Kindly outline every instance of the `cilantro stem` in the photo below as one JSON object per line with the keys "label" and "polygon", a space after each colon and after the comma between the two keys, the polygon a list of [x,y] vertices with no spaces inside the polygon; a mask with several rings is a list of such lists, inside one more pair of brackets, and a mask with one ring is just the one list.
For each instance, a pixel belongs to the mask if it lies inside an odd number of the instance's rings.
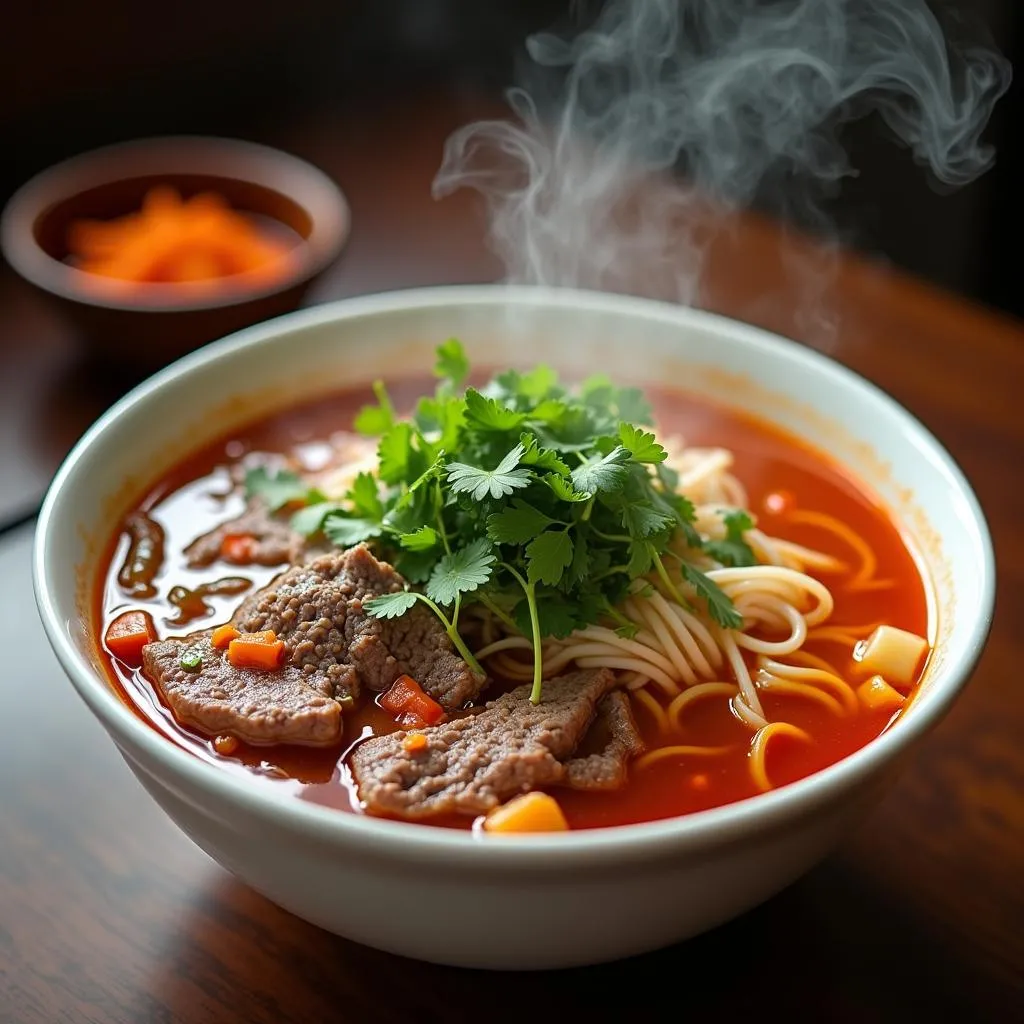
{"label": "cilantro stem", "polygon": [[527,582],[515,568],[507,563],[502,561],[501,565],[511,573],[523,589],[527,599],[531,622],[532,642],[534,657],[534,675],[532,688],[529,701],[536,706],[541,700],[543,680],[543,668],[539,616],[535,593],[535,584]]}
{"label": "cilantro stem", "polygon": [[518,625],[515,621],[484,593],[478,590],[476,594],[477,599],[493,614],[499,618],[502,622],[514,632],[521,632]]}
{"label": "cilantro stem", "polygon": [[447,555],[451,555],[451,550],[443,519],[443,500],[441,489],[440,481],[436,476],[434,481],[435,489],[435,515],[438,531]]}
{"label": "cilantro stem", "polygon": [[583,510],[580,520],[583,522],[588,522],[590,518],[596,498],[592,496],[587,502]]}
{"label": "cilantro stem", "polygon": [[386,412],[389,422],[393,423],[395,420],[395,410],[383,380],[379,379],[373,382],[372,389],[376,397],[381,408]]}
{"label": "cilantro stem", "polygon": [[621,626],[638,626],[641,625],[629,618],[613,606],[609,605],[605,612],[616,622]]}
{"label": "cilantro stem", "polygon": [[[432,609],[444,626],[447,634],[463,659],[470,667],[473,672],[482,677],[487,675],[475,657],[465,644],[454,623],[450,621],[438,605],[424,594],[416,592],[416,597]],[[458,607],[458,597],[456,603],[456,618]]]}
{"label": "cilantro stem", "polygon": [[602,539],[613,542],[632,543],[636,539],[628,535],[616,534],[609,534],[602,531],[591,525],[592,532]]}
{"label": "cilantro stem", "polygon": [[684,608],[690,608],[691,604],[679,590],[670,578],[666,569],[658,553],[654,550],[653,546],[648,546],[659,577],[672,598]]}

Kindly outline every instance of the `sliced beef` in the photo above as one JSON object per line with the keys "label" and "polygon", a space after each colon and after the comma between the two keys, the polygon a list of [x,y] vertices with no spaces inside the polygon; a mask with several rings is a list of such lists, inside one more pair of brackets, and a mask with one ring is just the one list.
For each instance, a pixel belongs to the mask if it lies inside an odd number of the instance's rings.
{"label": "sliced beef", "polygon": [[[418,605],[399,620],[376,620],[363,611],[362,601],[404,588],[403,578],[362,546],[322,556],[308,564],[287,569],[271,585],[250,595],[237,610],[232,623],[243,633],[273,630],[286,647],[283,668],[271,672],[233,668],[222,651],[215,650],[206,631],[145,646],[144,667],[179,720],[210,733],[230,733],[254,743],[330,744],[340,738],[342,701],[357,696],[363,686],[384,691],[402,674],[411,674],[425,691],[449,710],[460,709],[477,695],[483,683],[453,651],[450,640],[434,614]],[[193,650],[202,656],[202,668],[196,673],[181,667],[181,654]]]}
{"label": "sliced beef", "polygon": [[262,501],[254,498],[241,515],[218,526],[213,530],[197,538],[184,551],[190,568],[199,568],[209,566],[221,557],[222,545],[226,537],[233,536],[252,538],[246,558],[233,560],[235,564],[254,564],[271,566],[302,561],[306,553],[306,539],[291,529],[286,517],[272,515]]}
{"label": "sliced beef", "polygon": [[[626,783],[630,760],[643,752],[644,745],[634,720],[628,696],[620,690],[607,694],[598,705],[596,717],[576,756],[565,762],[565,773],[561,784],[577,789],[592,790],[612,790],[620,788]],[[589,747],[593,752],[583,753]]]}
{"label": "sliced beef", "polygon": [[[330,745],[341,740],[341,706],[331,698],[325,679],[309,676],[291,665],[277,671],[238,669],[230,665],[224,653],[211,645],[209,631],[148,644],[143,650],[144,670],[156,684],[177,719],[208,734],[231,734],[252,744],[267,745],[284,743],[314,746]],[[202,664],[198,672],[182,668],[181,659],[184,654],[201,656]]]}
{"label": "sliced beef", "polygon": [[391,566],[376,559],[364,545],[343,552],[324,555],[306,565],[289,568],[268,587],[250,596],[241,606],[232,621],[243,633],[271,629],[287,644],[288,664],[311,676],[327,677],[336,696],[355,695],[362,685],[377,691],[386,690],[402,673],[412,676],[427,693],[449,710],[461,708],[478,694],[484,680],[476,676],[457,654],[437,617],[420,603],[399,619],[377,620],[362,610],[363,600],[404,589],[404,580]]}
{"label": "sliced beef", "polygon": [[566,765],[593,722],[597,705],[616,684],[610,670],[580,670],[545,682],[541,704],[529,703],[530,686],[521,686],[486,705],[479,713],[419,731],[428,741],[424,751],[406,752],[401,732],[371,739],[357,746],[350,761],[362,801],[370,812],[412,818],[423,818],[442,813],[481,814],[519,793],[565,781]]}

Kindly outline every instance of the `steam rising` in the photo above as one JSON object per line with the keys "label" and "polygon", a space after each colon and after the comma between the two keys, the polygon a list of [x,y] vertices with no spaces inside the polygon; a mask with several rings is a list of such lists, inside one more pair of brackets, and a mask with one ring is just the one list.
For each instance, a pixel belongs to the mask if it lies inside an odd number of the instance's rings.
{"label": "steam rising", "polygon": [[[434,186],[436,196],[470,185],[489,199],[491,240],[512,282],[639,292],[691,304],[698,299],[702,255],[723,214],[747,206],[768,191],[802,222],[822,225],[820,200],[853,172],[837,134],[843,124],[875,112],[941,184],[955,187],[970,181],[990,166],[993,152],[979,141],[996,101],[1009,85],[1010,66],[999,54],[977,45],[949,48],[936,18],[922,0],[609,0],[591,26],[571,39],[543,33],[526,41],[537,83],[508,93],[519,122],[488,121],[469,125],[450,136]],[[541,72],[558,81],[552,96],[544,95]],[[682,177],[661,173],[680,168]]]}

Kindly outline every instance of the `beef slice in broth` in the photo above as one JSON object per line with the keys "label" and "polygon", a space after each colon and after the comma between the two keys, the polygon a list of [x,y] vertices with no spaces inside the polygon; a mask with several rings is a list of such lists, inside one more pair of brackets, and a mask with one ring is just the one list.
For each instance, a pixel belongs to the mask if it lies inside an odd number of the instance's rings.
{"label": "beef slice in broth", "polygon": [[[237,669],[211,644],[208,630],[147,645],[143,651],[144,668],[179,720],[210,734],[227,733],[257,744],[290,743],[324,746],[341,740],[341,703],[359,695],[363,686],[384,691],[402,674],[413,675],[424,690],[449,709],[460,708],[475,696],[483,683],[455,653],[438,619],[427,609],[414,609],[400,620],[380,621],[363,612],[362,601],[403,588],[403,578],[362,546],[320,557],[307,565],[291,567],[267,587],[248,596],[231,621],[243,634],[272,629],[285,646],[283,666],[276,670]],[[185,652],[199,652],[203,660],[199,671],[189,671],[180,665]]]}
{"label": "beef slice in broth", "polygon": [[599,702],[617,685],[613,673],[605,669],[572,672],[545,682],[542,701],[536,706],[529,702],[531,686],[521,686],[485,705],[481,712],[419,731],[427,740],[427,748],[413,752],[404,749],[402,732],[370,739],[356,747],[350,762],[361,800],[369,812],[411,818],[423,818],[446,813],[473,814],[485,813],[517,794],[566,781],[566,764],[590,728]]}
{"label": "beef slice in broth", "polygon": [[[628,695],[619,689],[604,697],[598,705],[595,720],[575,756],[564,763],[565,773],[559,784],[582,790],[614,790],[626,785],[630,761],[644,751],[645,747],[634,719]],[[588,748],[593,752],[585,753]]]}
{"label": "beef slice in broth", "polygon": [[336,696],[356,695],[361,685],[378,692],[388,689],[400,675],[407,674],[416,680],[422,689],[448,710],[460,709],[478,694],[484,681],[454,652],[451,641],[435,614],[419,603],[399,619],[377,620],[364,611],[362,605],[367,599],[404,589],[405,581],[389,564],[377,560],[363,544],[343,552],[324,555],[303,566],[289,568],[268,587],[248,597],[233,618],[234,625],[245,633],[271,629],[286,643],[289,663],[305,672],[325,673],[333,682]]}
{"label": "beef slice in broth", "polygon": [[[230,734],[254,745],[295,744],[318,747],[340,742],[342,723],[341,705],[328,694],[323,678],[309,677],[292,665],[276,671],[236,668],[228,662],[225,652],[212,647],[209,631],[147,644],[143,651],[143,666],[148,676],[155,682],[177,720],[211,735]],[[198,671],[182,667],[181,659],[185,655],[197,655],[203,660]]]}
{"label": "beef slice in broth", "polygon": [[308,552],[306,538],[291,529],[288,518],[272,514],[261,500],[253,498],[243,513],[195,539],[184,551],[189,568],[203,568],[221,559],[224,540],[233,536],[251,538],[246,559],[233,559],[234,564],[246,564],[271,566],[304,561]]}

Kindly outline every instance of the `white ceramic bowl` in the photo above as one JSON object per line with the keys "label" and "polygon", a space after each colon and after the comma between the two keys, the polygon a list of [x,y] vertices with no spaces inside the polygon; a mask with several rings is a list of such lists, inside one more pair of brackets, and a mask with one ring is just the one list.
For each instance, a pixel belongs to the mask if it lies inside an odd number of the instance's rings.
{"label": "white ceramic bowl", "polygon": [[[755,905],[797,878],[831,849],[876,797],[902,756],[942,717],[969,676],[985,641],[993,604],[994,572],[990,539],[975,497],[951,458],[919,423],[877,388],[814,352],[739,323],[679,307],[605,294],[489,286],[444,288],[379,295],[322,306],[246,330],[183,359],[130,393],[86,434],[58,473],[40,514],[34,567],[37,602],[50,641],[70,679],[150,794],[199,846],[253,888],[310,922],[362,943],[417,958],[473,967],[532,968],[588,964],[651,950],[706,930]],[[917,698],[890,731],[844,761],[793,785],[719,809],[649,824],[567,834],[478,839],[465,833],[349,815],[273,793],[196,759],[143,724],[112,692],[89,638],[88,601],[101,552],[130,495],[196,445],[251,417],[343,387],[431,366],[434,345],[458,334],[477,364],[529,365],[541,359],[566,370],[604,371],[620,382],[667,382],[746,406],[762,417],[799,432],[842,461],[891,505],[918,551],[932,591],[932,630],[937,649]]]}

